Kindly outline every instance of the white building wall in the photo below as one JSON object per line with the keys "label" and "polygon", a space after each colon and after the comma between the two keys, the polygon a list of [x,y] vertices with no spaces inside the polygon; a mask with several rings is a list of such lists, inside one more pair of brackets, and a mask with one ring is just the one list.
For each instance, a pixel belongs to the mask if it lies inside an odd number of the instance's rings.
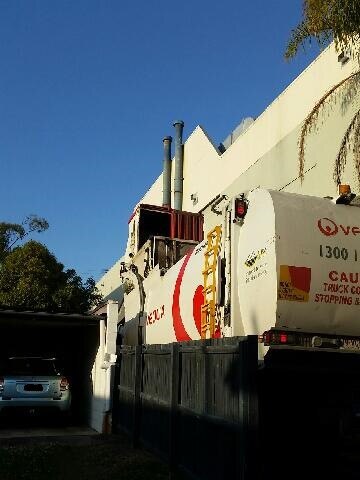
{"label": "white building wall", "polygon": [[107,322],[105,326],[105,320],[100,320],[99,324],[100,334],[100,343],[91,373],[92,389],[89,424],[93,429],[100,433],[110,433],[111,416],[111,404],[113,385],[114,366],[116,361],[116,337],[117,329],[118,307],[117,302],[110,301],[107,305]]}
{"label": "white building wall", "polygon": [[102,294],[105,300],[111,299],[117,301],[121,303],[123,296],[122,291],[120,288],[121,283],[120,278],[120,269],[122,258],[120,258],[99,280],[96,285],[99,290]]}
{"label": "white building wall", "polygon": [[[357,67],[351,60],[343,66],[338,61],[334,46],[330,45],[309,67],[300,74],[254,122],[222,155],[212,143],[205,131],[199,126],[194,130],[184,144],[184,198],[183,209],[189,211],[198,211],[220,192],[224,191],[239,177],[251,167],[262,160],[267,160],[267,156],[273,149],[278,162],[271,166],[267,165],[264,171],[257,169],[258,180],[254,183],[261,184],[267,179],[269,170],[279,177],[278,186],[283,187],[297,178],[298,167],[297,160],[297,143],[302,122],[319,99],[334,85],[347,76]],[[307,165],[321,164],[334,156],[346,127],[346,123],[350,117],[342,112],[340,102],[329,118],[325,111],[324,123],[317,134],[318,140],[312,134],[312,143],[309,142]],[[138,203],[162,204],[162,174]],[[334,192],[335,188],[332,179],[331,168],[327,176],[320,180]],[[309,193],[306,182],[302,187],[293,185],[292,189],[297,188],[303,193]],[[199,201],[195,206],[190,197],[191,193],[197,193]],[[274,189],[278,185],[271,183]],[[313,188],[309,184],[309,191]]]}
{"label": "white building wall", "polygon": [[[302,185],[298,177],[298,141],[302,124],[305,118],[322,96],[334,85],[349,75],[357,66],[351,60],[343,66],[339,63],[334,45],[330,45],[283,93],[275,100],[223,154],[214,146],[202,127],[198,126],[190,135],[184,144],[184,163],[183,210],[195,212],[200,210],[219,193],[225,193],[230,196],[258,186],[319,196],[336,195],[336,187],[332,177],[333,165],[342,137],[351,118],[357,102],[353,101],[347,110],[340,100],[332,109],[325,110],[318,123],[318,129],[307,138],[305,178]],[[146,193],[139,203],[162,205],[162,173]],[[353,190],[358,190],[356,178],[348,165],[343,179],[352,185]],[[103,285],[108,285],[107,275],[112,278],[113,273],[109,273],[102,278]],[[195,205],[191,198],[191,194],[197,194],[198,201]]]}

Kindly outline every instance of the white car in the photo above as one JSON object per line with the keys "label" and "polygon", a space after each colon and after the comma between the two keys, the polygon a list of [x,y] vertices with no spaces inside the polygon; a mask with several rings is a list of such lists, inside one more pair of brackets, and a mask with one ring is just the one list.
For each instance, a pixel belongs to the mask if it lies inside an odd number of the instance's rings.
{"label": "white car", "polygon": [[69,412],[71,404],[71,394],[69,382],[67,378],[61,374],[57,366],[57,362],[55,358],[30,357],[10,357],[1,365],[0,382],[0,412],[10,409],[20,409],[32,412],[36,410],[56,410],[60,412]]}

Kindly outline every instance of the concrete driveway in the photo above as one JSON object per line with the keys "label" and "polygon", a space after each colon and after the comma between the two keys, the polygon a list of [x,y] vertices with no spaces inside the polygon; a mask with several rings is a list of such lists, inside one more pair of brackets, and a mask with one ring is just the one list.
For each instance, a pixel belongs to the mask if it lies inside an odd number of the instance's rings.
{"label": "concrete driveway", "polygon": [[90,437],[100,435],[96,431],[87,426],[77,424],[76,422],[72,422],[56,416],[50,416],[46,417],[40,416],[0,416],[0,443],[3,444],[8,440],[17,439],[55,438],[68,437]]}

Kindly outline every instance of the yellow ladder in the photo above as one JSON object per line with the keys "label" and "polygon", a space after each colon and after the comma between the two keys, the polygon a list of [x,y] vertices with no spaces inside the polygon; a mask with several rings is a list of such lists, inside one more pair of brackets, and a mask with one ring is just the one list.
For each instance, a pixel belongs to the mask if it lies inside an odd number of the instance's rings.
{"label": "yellow ladder", "polygon": [[216,305],[216,276],[217,260],[219,252],[222,232],[221,226],[217,226],[207,234],[207,248],[204,254],[204,267],[203,271],[204,289],[203,287],[204,302],[201,309],[201,339],[213,338],[215,331]]}

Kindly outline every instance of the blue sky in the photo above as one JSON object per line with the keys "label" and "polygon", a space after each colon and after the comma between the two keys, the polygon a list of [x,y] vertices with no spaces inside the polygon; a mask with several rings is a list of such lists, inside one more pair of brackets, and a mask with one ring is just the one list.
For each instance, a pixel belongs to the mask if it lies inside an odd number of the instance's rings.
{"label": "blue sky", "polygon": [[162,170],[162,137],[173,133],[172,122],[177,118],[185,121],[184,137],[200,123],[217,144],[233,130],[243,117],[259,115],[319,52],[314,48],[290,63],[283,60],[283,50],[290,31],[301,17],[301,0],[255,0],[248,2],[237,0],[199,0],[178,2],[139,0],[0,0],[0,164],[2,175],[0,194],[0,221],[21,222],[27,214],[35,213],[49,220],[50,230],[34,238],[44,243],[66,267],[76,269],[81,276],[97,278],[122,255],[127,235],[127,221],[136,203]]}

